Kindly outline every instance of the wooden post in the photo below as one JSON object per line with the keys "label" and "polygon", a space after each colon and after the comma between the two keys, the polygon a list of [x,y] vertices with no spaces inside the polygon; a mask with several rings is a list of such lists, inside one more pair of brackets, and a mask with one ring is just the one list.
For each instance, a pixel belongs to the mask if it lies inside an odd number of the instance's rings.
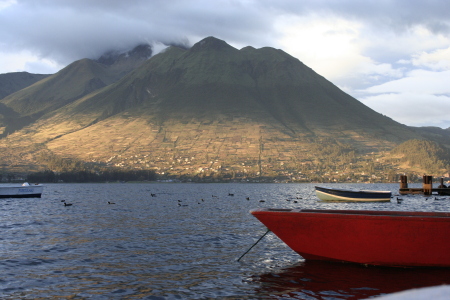
{"label": "wooden post", "polygon": [[400,189],[404,189],[408,188],[407,177],[406,175],[400,175]]}
{"label": "wooden post", "polygon": [[428,196],[432,194],[432,176],[423,175],[423,193]]}
{"label": "wooden post", "polygon": [[[448,186],[444,185],[444,179],[442,176],[440,179],[440,185],[437,187],[440,189],[446,189],[447,187]],[[438,192],[439,195],[445,195],[447,194],[446,191],[440,190]]]}

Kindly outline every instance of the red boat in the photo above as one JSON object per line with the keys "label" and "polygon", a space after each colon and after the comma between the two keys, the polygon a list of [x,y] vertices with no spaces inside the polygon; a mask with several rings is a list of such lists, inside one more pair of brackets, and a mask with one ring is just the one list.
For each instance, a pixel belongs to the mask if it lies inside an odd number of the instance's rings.
{"label": "red boat", "polygon": [[349,262],[373,265],[407,267],[450,267],[450,212],[412,212],[390,211],[337,210],[283,209],[258,209],[250,212],[261,222],[291,248],[307,260],[320,260]]}

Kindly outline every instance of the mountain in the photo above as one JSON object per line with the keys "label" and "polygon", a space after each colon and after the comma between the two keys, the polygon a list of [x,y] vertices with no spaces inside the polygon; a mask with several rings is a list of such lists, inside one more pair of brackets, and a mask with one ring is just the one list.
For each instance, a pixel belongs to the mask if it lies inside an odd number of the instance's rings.
{"label": "mountain", "polygon": [[269,123],[288,135],[293,136],[299,135],[312,137],[323,136],[349,137],[357,140],[361,134],[394,142],[403,141],[416,136],[409,128],[377,113],[343,92],[331,83],[294,58],[282,51],[269,48],[255,49],[248,47],[238,50],[215,38],[207,38],[187,50],[172,48],[148,62],[118,83],[97,94],[75,104],[71,112],[83,115],[87,112],[98,114],[96,122],[136,107],[145,108],[152,107],[144,114],[157,118],[160,123],[174,119],[185,119],[200,118],[212,122],[223,117],[227,118],[231,116],[249,118],[256,122]]}
{"label": "mountain", "polygon": [[[408,140],[425,138],[426,132],[403,125],[370,109],[341,90],[295,58],[280,50],[266,47],[259,49],[248,47],[239,50],[214,37],[207,37],[189,49],[171,47],[147,60],[123,77],[117,80],[117,72],[111,72],[111,61],[120,61],[120,55],[111,55],[97,61],[84,59],[76,62],[36,85],[25,89],[7,97],[0,102],[13,113],[27,120],[26,127],[0,141],[0,148],[4,151],[7,163],[18,165],[50,166],[54,169],[65,165],[67,158],[103,167],[114,167],[140,169],[155,169],[164,176],[195,176],[203,178],[261,178],[265,176],[281,176],[302,180],[312,180],[314,173],[332,179],[353,179],[370,171],[382,174],[385,170],[373,161],[383,161],[387,151]],[[450,138],[442,132],[436,132],[432,139],[450,146]],[[11,126],[9,133],[20,128]]]}
{"label": "mountain", "polygon": [[146,44],[140,44],[130,50],[126,51],[108,51],[95,61],[101,64],[109,66],[112,72],[116,74],[120,78],[122,77],[139,66],[145,61],[151,57],[153,53],[151,45]]}
{"label": "mountain", "polygon": [[[32,123],[47,113],[59,108],[92,92],[114,83],[147,60],[151,54],[151,47],[148,45],[139,45],[132,50],[121,54],[113,53],[109,53],[102,56],[97,61],[89,59],[82,59],[71,64],[55,74],[51,75],[31,86],[29,86],[0,100],[0,128],[4,128],[3,133],[0,131],[0,136],[5,136]],[[7,111],[12,108],[12,112]]]}
{"label": "mountain", "polygon": [[26,72],[14,72],[12,73],[0,74],[0,99],[1,99],[28,86],[29,86],[48,76],[44,74],[34,74]]}

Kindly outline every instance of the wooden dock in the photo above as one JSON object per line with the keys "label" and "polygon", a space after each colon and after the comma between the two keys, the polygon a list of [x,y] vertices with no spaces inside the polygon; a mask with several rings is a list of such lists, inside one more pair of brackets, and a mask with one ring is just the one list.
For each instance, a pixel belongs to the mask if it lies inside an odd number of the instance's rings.
{"label": "wooden dock", "polygon": [[450,187],[445,186],[443,182],[443,178],[440,178],[440,184],[437,188],[433,188],[433,180],[432,176],[423,175],[423,183],[422,188],[408,188],[407,176],[403,175],[400,178],[400,187],[399,192],[401,195],[412,194],[432,195],[433,193],[439,195],[450,195]]}

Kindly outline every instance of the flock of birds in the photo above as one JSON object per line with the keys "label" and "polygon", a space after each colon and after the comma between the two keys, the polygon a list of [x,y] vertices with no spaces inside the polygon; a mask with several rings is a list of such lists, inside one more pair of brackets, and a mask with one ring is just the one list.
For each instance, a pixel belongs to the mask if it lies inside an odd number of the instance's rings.
{"label": "flock of birds", "polygon": [[[297,199],[304,199],[300,197],[295,197],[294,199],[290,198],[289,198],[285,200],[289,202],[291,201],[294,203],[298,203]],[[179,208],[180,207],[185,207],[189,205],[181,203],[184,201],[180,200],[177,200]],[[61,200],[62,203],[63,201],[64,206],[71,206],[74,204],[66,202],[66,200]],[[205,201],[202,197],[197,203],[197,204],[201,204],[202,202],[206,202]],[[115,202],[107,201],[107,204],[111,205],[116,204]],[[150,193],[151,198],[152,197],[156,197],[157,195],[154,193]],[[234,193],[228,193],[229,198],[230,197],[234,197]],[[212,195],[212,198],[218,198],[220,197],[216,195]],[[244,198],[248,201],[250,201],[250,196],[249,198],[248,196]],[[266,201],[264,200],[259,200],[260,203],[264,203]]]}
{"label": "flock of birds", "polygon": [[[66,202],[66,200],[61,200],[61,201],[64,205],[64,206],[68,207],[66,206],[71,206],[74,204]],[[115,202],[111,202],[109,201],[106,203],[111,204],[117,204]]]}
{"label": "flock of birds", "polygon": [[[439,198],[435,196],[433,197],[427,197],[426,196],[425,201],[431,200],[429,199],[434,200],[438,200],[436,201],[443,200],[447,200],[449,199],[445,197]],[[396,196],[396,200],[397,204],[401,204],[402,203],[404,199],[402,198],[398,198],[400,197]]]}
{"label": "flock of birds", "polygon": [[[425,198],[426,201],[430,200],[437,200],[435,201],[444,200],[449,200],[449,198],[445,197],[441,197],[439,198],[435,196],[433,197],[430,196]],[[294,203],[298,203],[298,200],[303,199],[302,197],[296,197],[294,198],[290,198],[286,199],[286,201]],[[395,196],[395,201],[396,199],[397,204],[401,204],[404,200],[404,199],[397,196]],[[180,200],[177,200],[179,208],[180,207],[185,207],[189,205],[181,203],[184,201]],[[60,201],[63,202],[64,206],[71,206],[74,204],[70,203],[67,203],[65,199]],[[202,197],[197,203],[200,204],[205,201]],[[115,202],[107,201],[107,204],[112,205],[116,204]],[[154,193],[150,193],[150,197],[155,197],[158,196]],[[230,197],[234,197],[234,193],[228,193],[229,198]],[[212,195],[212,198],[218,198],[218,196],[216,195]],[[264,200],[259,200],[260,203],[264,203],[266,201]],[[249,201],[250,197],[249,198],[248,196],[244,198]]]}
{"label": "flock of birds", "polygon": [[[189,205],[186,204],[182,204],[182,200],[177,200],[178,202],[178,206],[185,207]],[[205,201],[204,198],[202,198],[196,203],[199,204],[200,204]],[[228,193],[229,198],[230,197],[234,197],[234,193]],[[212,198],[218,198],[218,196],[216,195],[211,195]],[[246,200],[250,201],[250,197],[246,197]],[[262,203],[266,201],[264,200],[260,200],[258,201]]]}

